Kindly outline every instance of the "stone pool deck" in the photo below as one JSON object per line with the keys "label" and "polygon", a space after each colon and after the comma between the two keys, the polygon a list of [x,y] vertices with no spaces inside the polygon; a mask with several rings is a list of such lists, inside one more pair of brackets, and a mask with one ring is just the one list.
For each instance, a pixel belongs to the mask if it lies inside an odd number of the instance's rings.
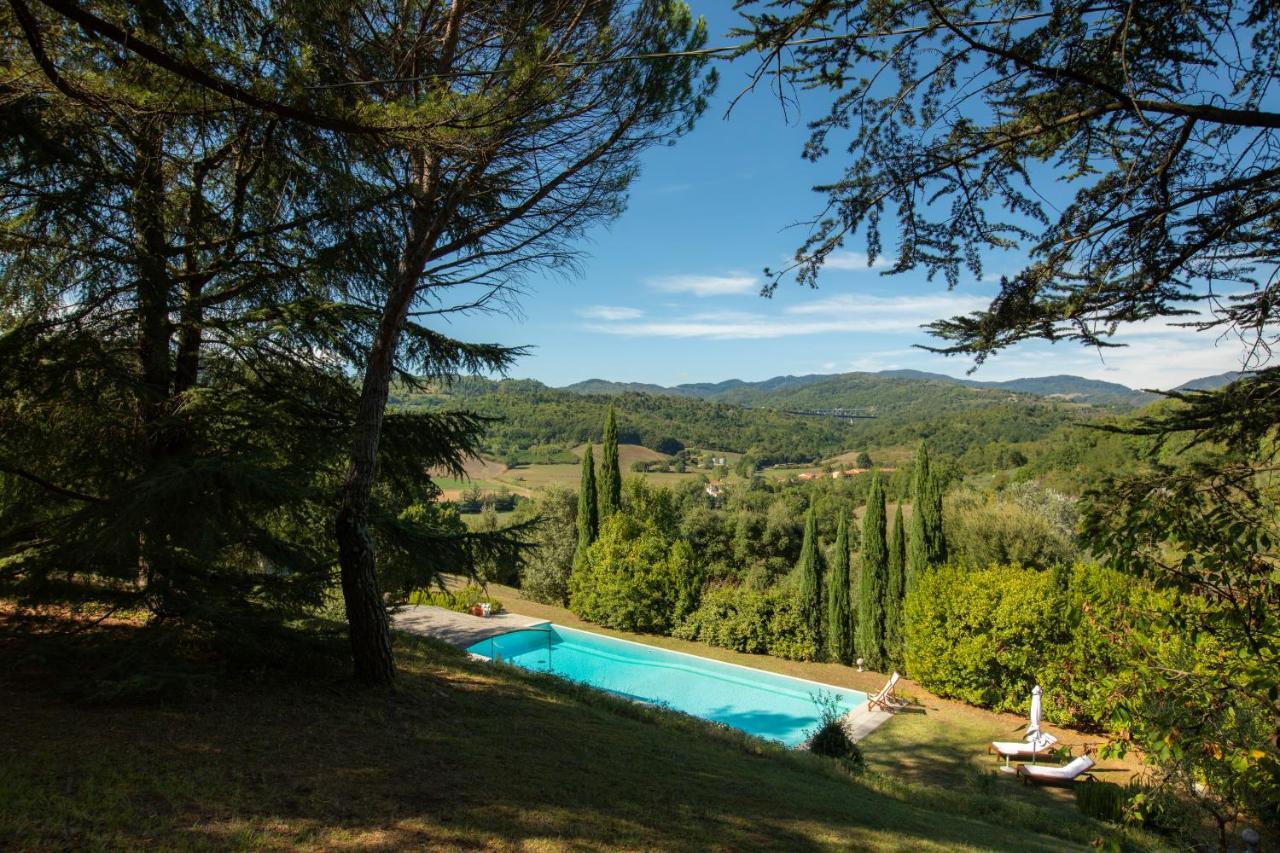
{"label": "stone pool deck", "polygon": [[479,617],[434,606],[422,605],[411,605],[397,609],[391,616],[393,629],[434,637],[465,649],[480,641],[504,634],[550,624],[548,620],[529,617],[507,612],[500,613],[487,617]]}

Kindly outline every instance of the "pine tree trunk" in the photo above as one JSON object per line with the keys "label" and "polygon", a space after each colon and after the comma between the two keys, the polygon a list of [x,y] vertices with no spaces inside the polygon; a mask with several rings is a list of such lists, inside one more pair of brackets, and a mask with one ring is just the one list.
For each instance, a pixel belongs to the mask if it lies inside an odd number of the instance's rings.
{"label": "pine tree trunk", "polygon": [[[347,477],[340,493],[340,506],[335,522],[343,593],[356,679],[368,685],[389,685],[395,680],[395,664],[391,647],[390,628],[376,574],[376,552],[368,522],[378,449],[398,343],[423,270],[439,229],[428,201],[416,203],[413,224],[369,354],[356,413]],[[424,199],[432,198],[433,180],[432,163],[424,158],[419,162],[419,185],[425,188]]]}
{"label": "pine tree trunk", "polygon": [[[139,378],[136,405],[136,426],[143,451],[142,464],[149,470],[155,470],[164,464],[169,445],[163,427],[170,390],[170,357],[171,327],[169,309],[172,282],[165,267],[164,179],[163,168],[164,126],[158,118],[146,123],[134,138],[135,174],[130,214],[134,228],[137,254],[136,354]],[[165,537],[161,520],[150,514],[142,519],[138,532],[138,587],[146,592],[148,607],[156,614],[166,614],[171,608],[170,586],[172,582],[163,549]]]}
{"label": "pine tree trunk", "polygon": [[368,522],[377,453],[393,367],[394,353],[413,292],[417,276],[408,281],[403,269],[384,311],[378,334],[371,349],[356,415],[348,474],[341,492],[341,501],[335,524],[343,593],[356,680],[369,685],[387,685],[395,680],[395,664],[391,647],[390,628],[376,574],[376,553]]}

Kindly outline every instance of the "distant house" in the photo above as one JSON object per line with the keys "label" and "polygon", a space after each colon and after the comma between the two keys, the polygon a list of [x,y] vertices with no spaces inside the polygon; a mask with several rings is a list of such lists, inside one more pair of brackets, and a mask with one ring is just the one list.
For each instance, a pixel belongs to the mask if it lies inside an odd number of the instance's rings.
{"label": "distant house", "polygon": [[709,484],[704,488],[707,495],[713,498],[718,499],[723,496],[724,492],[722,487],[717,484]]}

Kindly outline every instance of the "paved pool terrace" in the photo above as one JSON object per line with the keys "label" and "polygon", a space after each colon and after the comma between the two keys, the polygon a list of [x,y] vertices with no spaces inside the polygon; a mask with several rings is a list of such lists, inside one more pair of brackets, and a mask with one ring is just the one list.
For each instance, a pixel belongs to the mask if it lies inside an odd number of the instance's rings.
{"label": "paved pool terrace", "polygon": [[551,624],[548,620],[522,616],[514,613],[504,612],[486,617],[479,617],[435,606],[423,605],[412,605],[399,608],[392,613],[392,627],[406,632],[434,637],[465,649],[483,640],[509,633],[541,627]]}
{"label": "paved pool terrace", "polygon": [[[505,612],[483,618],[430,605],[413,605],[399,608],[392,613],[392,626],[398,630],[437,638],[464,649],[486,640],[505,635],[551,625],[551,621]],[[864,704],[849,712],[843,719],[846,730],[853,741],[859,741],[893,715],[883,711],[872,711]]]}

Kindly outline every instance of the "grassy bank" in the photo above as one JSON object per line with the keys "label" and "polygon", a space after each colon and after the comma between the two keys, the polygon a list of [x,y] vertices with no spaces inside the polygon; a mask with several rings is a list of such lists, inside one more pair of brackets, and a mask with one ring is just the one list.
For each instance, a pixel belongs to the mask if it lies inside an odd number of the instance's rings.
{"label": "grassy bank", "polygon": [[[20,635],[11,616],[0,624],[0,849],[163,847],[189,849],[282,848],[705,849],[961,849],[1058,850],[1088,843],[1107,831],[1073,813],[977,792],[914,785],[873,773],[852,777],[825,760],[789,751],[685,716],[634,705],[548,677],[471,662],[454,649],[425,640],[399,640],[402,675],[396,692],[367,693],[337,677],[262,671],[219,676],[193,703],[87,707],[64,698],[40,653],[42,640]],[[134,628],[108,623],[79,635],[98,660]]]}

